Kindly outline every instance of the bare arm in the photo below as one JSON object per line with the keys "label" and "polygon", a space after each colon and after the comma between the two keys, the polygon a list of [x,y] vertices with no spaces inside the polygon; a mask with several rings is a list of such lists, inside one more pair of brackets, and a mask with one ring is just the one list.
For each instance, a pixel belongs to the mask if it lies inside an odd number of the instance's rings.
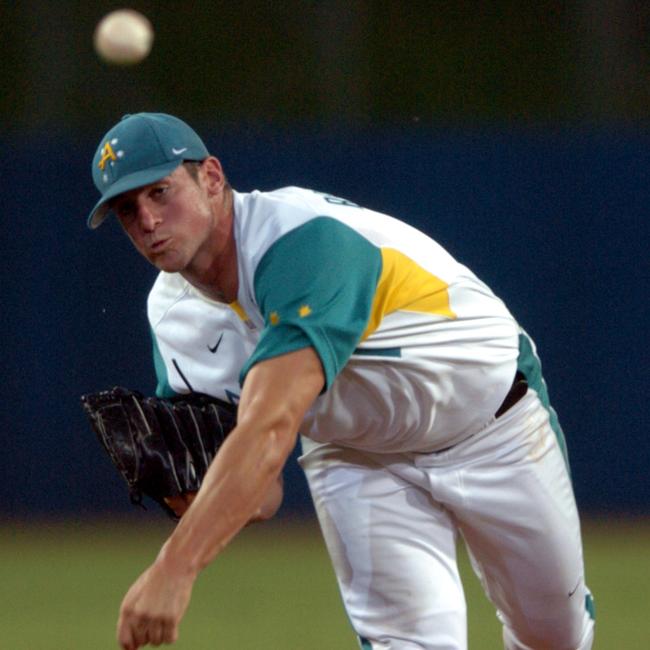
{"label": "bare arm", "polygon": [[260,514],[271,493],[277,494],[277,482],[285,463],[295,444],[298,430],[305,413],[322,389],[324,377],[320,360],[312,348],[304,349],[266,360],[253,367],[247,376],[239,404],[238,423],[214,459],[192,504],[161,550],[155,562],[130,589],[123,602],[118,623],[118,639],[125,650],[134,650],[148,643],[173,642],[177,637],[178,625],[186,609],[196,577],[246,524]]}
{"label": "bare arm", "polygon": [[[271,518],[275,515],[282,503],[283,497],[283,485],[282,474],[280,474],[277,479],[271,486],[265,497],[264,501],[258,510],[249,521],[247,525],[253,523],[265,521]],[[174,512],[178,518],[181,518],[195,499],[197,492],[189,492],[177,496],[169,497],[165,497],[165,502]]]}

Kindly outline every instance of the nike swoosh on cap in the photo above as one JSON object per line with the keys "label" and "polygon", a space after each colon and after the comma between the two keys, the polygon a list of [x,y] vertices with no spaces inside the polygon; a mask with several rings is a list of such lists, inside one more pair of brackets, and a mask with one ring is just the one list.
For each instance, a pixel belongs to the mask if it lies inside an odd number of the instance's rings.
{"label": "nike swoosh on cap", "polygon": [[182,149],[177,149],[172,147],[172,153],[175,155],[179,155],[186,151],[187,151],[187,147],[181,148]]}

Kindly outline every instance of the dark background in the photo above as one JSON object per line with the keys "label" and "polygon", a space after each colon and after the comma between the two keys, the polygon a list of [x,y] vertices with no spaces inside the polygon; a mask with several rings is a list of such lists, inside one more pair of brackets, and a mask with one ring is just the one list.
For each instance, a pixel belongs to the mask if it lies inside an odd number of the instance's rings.
{"label": "dark background", "polygon": [[[333,193],[401,218],[425,230],[471,268],[500,295],[537,342],[551,396],[567,436],[577,499],[585,514],[650,513],[648,415],[648,177],[650,158],[650,5],[641,2],[584,0],[576,3],[462,2],[133,2],[153,23],[157,33],[151,56],[132,68],[107,67],[92,52],[92,32],[99,17],[120,4],[39,1],[0,5],[0,168],[3,319],[1,327],[5,394],[1,409],[0,516],[100,514],[127,510],[126,491],[87,426],[77,399],[81,393],[123,383],[149,393],[155,389],[144,300],[156,273],[133,250],[115,222],[91,234],[84,221],[97,196],[90,177],[90,161],[100,137],[123,113],[150,110],[171,112],[191,122],[222,162],[235,189],[244,191],[295,184]],[[287,469],[287,515],[311,509],[301,474],[292,461]]]}

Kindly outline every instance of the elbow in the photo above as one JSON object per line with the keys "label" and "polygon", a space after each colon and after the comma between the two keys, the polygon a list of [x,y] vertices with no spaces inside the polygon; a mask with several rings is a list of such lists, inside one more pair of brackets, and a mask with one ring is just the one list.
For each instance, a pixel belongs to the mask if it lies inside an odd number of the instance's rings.
{"label": "elbow", "polygon": [[264,501],[249,522],[250,523],[266,521],[272,518],[278,511],[282,503],[283,497],[283,486],[282,473],[277,478],[271,485],[265,496]]}
{"label": "elbow", "polygon": [[288,436],[273,429],[268,432],[267,442],[265,452],[260,459],[259,471],[263,482],[268,485],[262,503],[250,521],[264,521],[272,518],[280,508],[283,498],[283,481],[282,472],[285,464],[295,444],[296,435]]}
{"label": "elbow", "polygon": [[263,445],[262,452],[259,456],[259,461],[258,470],[261,476],[270,482],[280,476],[285,464],[295,445],[297,433],[289,433],[290,429],[287,427],[275,427],[267,430],[266,434],[262,434]]}

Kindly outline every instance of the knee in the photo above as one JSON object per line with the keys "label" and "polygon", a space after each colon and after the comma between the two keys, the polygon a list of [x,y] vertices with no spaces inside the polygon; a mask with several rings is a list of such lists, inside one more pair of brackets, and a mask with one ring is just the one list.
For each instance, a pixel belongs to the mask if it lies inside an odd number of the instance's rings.
{"label": "knee", "polygon": [[528,621],[526,626],[520,625],[516,628],[504,622],[503,633],[504,646],[506,650],[591,650],[594,634],[594,626],[593,609],[590,596],[587,596],[587,607],[567,613],[561,617],[550,617],[535,621]]}

